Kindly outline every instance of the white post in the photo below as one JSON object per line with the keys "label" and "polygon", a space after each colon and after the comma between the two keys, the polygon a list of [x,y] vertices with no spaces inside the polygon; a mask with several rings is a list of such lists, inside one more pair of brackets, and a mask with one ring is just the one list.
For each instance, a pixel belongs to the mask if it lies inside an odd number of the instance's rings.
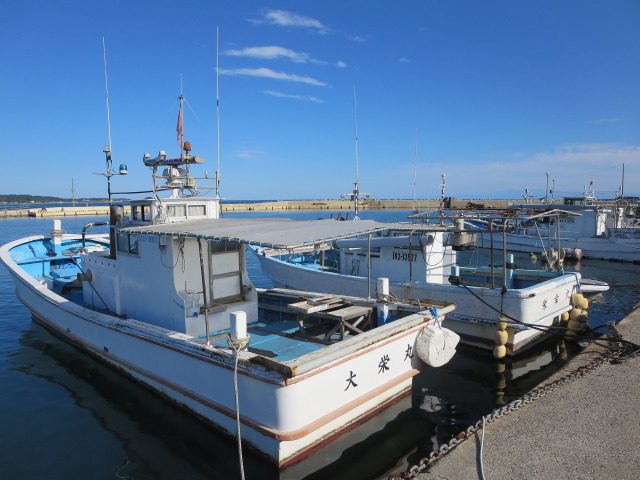
{"label": "white post", "polygon": [[242,311],[238,311],[230,313],[230,332],[232,340],[242,340],[247,338],[247,317],[246,312]]}
{"label": "white post", "polygon": [[377,278],[377,295],[378,303],[377,307],[378,319],[378,325],[382,325],[387,323],[389,311],[388,303],[389,292],[390,294],[389,285],[389,278]]}
{"label": "white post", "polygon": [[56,253],[60,253],[59,251],[61,243],[61,237],[62,233],[61,220],[57,219],[53,219],[53,230],[51,233],[52,241],[54,245],[54,250]]}

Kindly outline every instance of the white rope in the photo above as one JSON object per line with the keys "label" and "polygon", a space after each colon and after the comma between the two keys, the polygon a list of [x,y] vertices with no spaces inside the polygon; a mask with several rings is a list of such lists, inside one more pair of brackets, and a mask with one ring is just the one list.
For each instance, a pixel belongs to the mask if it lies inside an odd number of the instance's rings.
{"label": "white rope", "polygon": [[249,343],[249,336],[243,339],[232,339],[229,334],[228,343],[231,346],[235,353],[234,372],[234,382],[235,402],[236,412],[237,434],[237,440],[239,459],[241,478],[243,480],[245,479],[241,439],[241,427],[239,407],[239,400],[237,376],[239,356],[240,351],[246,348]]}
{"label": "white rope", "polygon": [[485,418],[483,415],[482,420],[482,434],[481,438],[479,455],[480,457],[479,462],[480,460],[480,472],[481,480],[485,480],[484,468],[483,461],[483,449],[485,430]]}

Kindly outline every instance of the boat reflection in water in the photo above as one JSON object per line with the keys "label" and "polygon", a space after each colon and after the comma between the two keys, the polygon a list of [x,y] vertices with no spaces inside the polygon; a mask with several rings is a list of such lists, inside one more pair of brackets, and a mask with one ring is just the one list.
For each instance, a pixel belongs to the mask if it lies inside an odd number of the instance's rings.
{"label": "boat reflection in water", "polygon": [[[61,341],[35,322],[29,330],[24,331],[20,340],[21,348],[11,357],[12,369],[60,385],[73,399],[73,404],[63,401],[51,408],[51,415],[66,408],[65,417],[79,418],[78,408],[87,412],[106,438],[97,444],[69,437],[69,426],[57,416],[45,420],[48,430],[58,431],[57,438],[66,439],[47,446],[54,458],[68,457],[71,448],[78,449],[77,443],[86,444],[72,455],[92,457],[90,452],[97,448],[110,457],[114,475],[124,478],[155,476],[159,478],[222,479],[239,477],[237,451],[234,444],[117,372]],[[563,365],[568,354],[580,347],[555,341],[549,342],[532,354],[516,361],[496,362],[474,350],[460,349],[449,364],[414,377],[412,393],[363,424],[355,427],[305,460],[281,471],[248,451],[244,453],[246,479],[333,479],[384,478],[391,473],[405,470],[465,428],[497,407],[528,391]],[[72,477],[87,476],[94,467],[81,462],[67,465],[65,472]],[[6,428],[20,428],[17,424]],[[39,428],[34,421],[32,428]],[[40,448],[36,440],[34,448]]]}
{"label": "boat reflection in water", "polygon": [[581,348],[578,344],[566,342],[562,339],[551,338],[524,357],[500,361],[478,356],[478,352],[472,349],[459,348],[456,356],[447,366],[431,376],[418,375],[414,380],[412,405],[414,410],[425,416],[437,426],[421,452],[417,452],[410,465],[414,464],[444,443],[448,443],[450,439],[496,409],[515,400],[533,389],[552,375],[567,363],[567,359],[579,352]]}

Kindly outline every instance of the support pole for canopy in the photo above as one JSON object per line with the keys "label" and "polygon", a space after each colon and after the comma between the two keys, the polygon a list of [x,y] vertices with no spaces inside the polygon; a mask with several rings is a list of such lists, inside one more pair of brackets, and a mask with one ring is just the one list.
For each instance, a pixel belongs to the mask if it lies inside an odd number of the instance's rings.
{"label": "support pole for canopy", "polygon": [[371,297],[371,234],[370,232],[367,236],[368,247],[367,248],[367,282],[368,290],[367,294],[369,300]]}
{"label": "support pole for canopy", "polygon": [[507,290],[507,267],[506,238],[506,232],[508,221],[505,217],[503,220],[503,290]]}
{"label": "support pole for canopy", "polygon": [[208,302],[206,282],[205,276],[204,265],[203,251],[201,242],[201,238],[198,238],[198,242],[200,262],[201,277],[204,307],[205,322],[206,338],[206,342],[208,346],[210,344],[209,333],[208,308]]}
{"label": "support pole for canopy", "polygon": [[494,278],[495,280],[494,261],[494,253],[493,230],[493,221],[489,220],[488,226],[490,242],[490,257],[491,279],[491,288],[494,289],[495,287]]}

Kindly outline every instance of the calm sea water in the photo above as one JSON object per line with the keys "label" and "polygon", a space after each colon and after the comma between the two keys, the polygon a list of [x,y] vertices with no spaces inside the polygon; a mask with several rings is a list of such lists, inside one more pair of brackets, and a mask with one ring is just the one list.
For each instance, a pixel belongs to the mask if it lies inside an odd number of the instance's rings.
{"label": "calm sea water", "polygon": [[[0,479],[221,479],[240,478],[235,442],[223,438],[127,379],[63,342],[32,321],[29,311],[15,297],[14,286],[6,270],[0,266]],[[403,470],[461,429],[502,403],[529,390],[563,365],[570,356],[580,352],[580,346],[567,345],[565,350],[553,340],[529,357],[509,365],[504,373],[497,373],[495,361],[474,351],[461,350],[445,368],[427,370],[415,378],[413,394],[357,431],[350,432],[327,449],[320,451],[308,462],[281,473],[245,450],[244,454],[246,479],[292,478],[345,479],[385,478],[389,473]],[[639,266],[597,261],[588,261],[572,266],[586,277],[607,281],[615,288],[591,298],[590,323],[595,325],[621,319],[640,301]],[[0,244],[25,236],[51,232],[52,219],[0,219]],[[285,217],[301,219],[328,218],[332,212],[304,212],[264,213],[257,212],[236,213],[228,217]],[[360,217],[386,221],[404,221],[409,211],[364,211]],[[87,222],[104,221],[104,217],[74,217],[61,220],[67,232],[79,232]],[[269,280],[260,272],[257,262],[249,256],[250,276],[258,286],[270,287]],[[488,260],[487,252],[465,252],[460,258],[462,262],[485,264]],[[516,256],[518,266],[529,266],[528,256]],[[367,439],[353,446],[351,441],[356,435]]]}

